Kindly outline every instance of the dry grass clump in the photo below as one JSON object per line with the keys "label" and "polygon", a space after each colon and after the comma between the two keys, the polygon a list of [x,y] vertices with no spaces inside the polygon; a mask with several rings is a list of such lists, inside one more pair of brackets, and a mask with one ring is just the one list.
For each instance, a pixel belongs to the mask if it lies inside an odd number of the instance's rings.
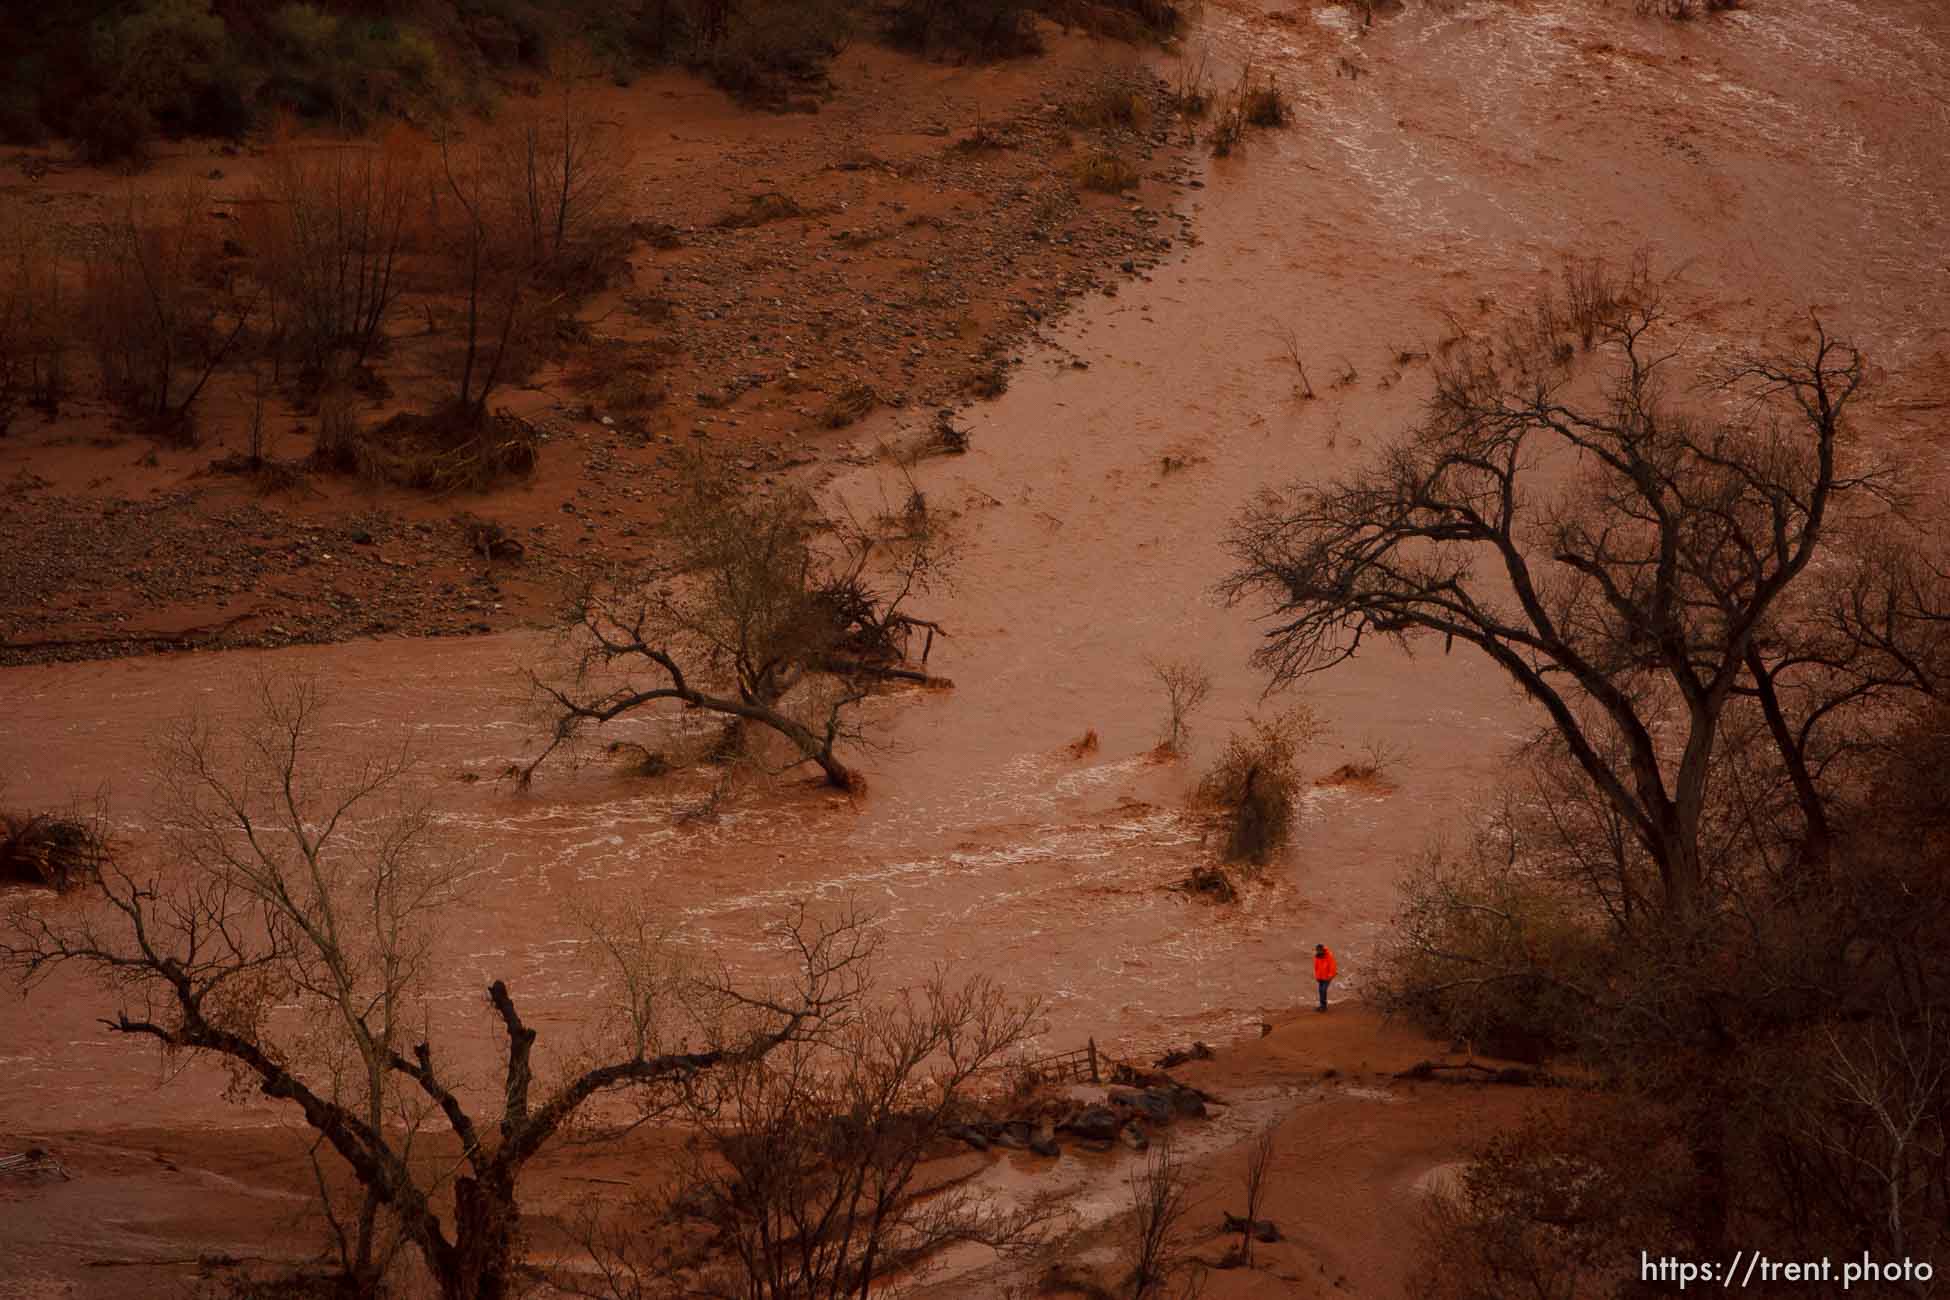
{"label": "dry grass clump", "polygon": [[610,410],[629,412],[641,411],[657,405],[666,397],[666,385],[651,372],[641,369],[630,369],[619,373],[602,385],[597,395],[601,405]]}
{"label": "dry grass clump", "polygon": [[818,413],[817,422],[823,428],[836,430],[849,426],[867,415],[878,403],[878,397],[872,387],[863,383],[856,383],[847,386],[832,398]]}
{"label": "dry grass clump", "polygon": [[1285,93],[1271,76],[1263,86],[1248,88],[1241,98],[1240,111],[1245,122],[1248,126],[1278,128],[1288,125],[1292,117],[1290,103]]}
{"label": "dry grass clump", "polygon": [[720,215],[712,224],[720,229],[739,229],[754,228],[775,221],[808,215],[806,209],[790,196],[778,191],[770,191],[749,197],[744,208],[733,208]]}
{"label": "dry grass clump", "polygon": [[22,884],[67,891],[95,879],[109,856],[109,844],[100,825],[73,815],[0,813],[0,884]]}
{"label": "dry grass clump", "polygon": [[1071,168],[1071,174],[1076,183],[1084,188],[1105,193],[1117,193],[1136,185],[1140,176],[1135,166],[1120,154],[1110,150],[1099,150],[1077,161]]}
{"label": "dry grass clump", "polygon": [[1147,86],[1133,75],[1110,73],[1103,76],[1084,92],[1083,96],[1066,106],[1065,117],[1070,124],[1078,128],[1103,131],[1121,128],[1140,132],[1148,130],[1152,121],[1152,108]]}
{"label": "dry grass clump", "polygon": [[1269,75],[1264,84],[1255,84],[1253,69],[1249,66],[1243,73],[1238,87],[1221,100],[1209,137],[1213,157],[1227,157],[1241,143],[1248,128],[1281,128],[1291,124],[1293,118],[1292,101],[1276,80]]}
{"label": "dry grass clump", "polygon": [[411,412],[401,413],[368,430],[334,431],[328,439],[323,420],[314,462],[324,469],[354,475],[365,480],[440,494],[458,491],[483,491],[506,481],[531,477],[539,461],[540,436],[532,425],[502,409],[484,418],[456,405],[428,415]]}

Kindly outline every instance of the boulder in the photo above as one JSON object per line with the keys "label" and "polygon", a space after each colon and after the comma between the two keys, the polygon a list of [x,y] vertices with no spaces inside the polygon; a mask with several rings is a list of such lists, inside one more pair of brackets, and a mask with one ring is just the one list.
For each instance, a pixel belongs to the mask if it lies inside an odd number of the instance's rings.
{"label": "boulder", "polygon": [[1125,1124],[1125,1119],[1107,1105],[1091,1105],[1069,1116],[1058,1126],[1059,1130],[1085,1140],[1108,1142],[1114,1141]]}
{"label": "boulder", "polygon": [[987,1152],[990,1148],[990,1140],[980,1131],[969,1125],[959,1125],[945,1131],[948,1137],[960,1140],[978,1152]]}
{"label": "boulder", "polygon": [[1171,1123],[1175,1110],[1168,1096],[1158,1089],[1149,1089],[1139,1092],[1122,1089],[1113,1089],[1107,1094],[1110,1105],[1128,1108],[1151,1123],[1162,1125]]}
{"label": "boulder", "polygon": [[1223,1231],[1227,1233],[1249,1234],[1257,1241],[1268,1243],[1278,1242],[1283,1239],[1282,1233],[1276,1224],[1269,1220],[1259,1219],[1248,1221],[1240,1217],[1225,1213]]}

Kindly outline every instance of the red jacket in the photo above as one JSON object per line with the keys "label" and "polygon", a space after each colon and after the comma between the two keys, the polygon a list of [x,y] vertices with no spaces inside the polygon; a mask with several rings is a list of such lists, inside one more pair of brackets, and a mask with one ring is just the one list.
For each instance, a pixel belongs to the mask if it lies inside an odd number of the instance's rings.
{"label": "red jacket", "polygon": [[1314,958],[1314,972],[1316,980],[1330,980],[1336,977],[1337,966],[1330,948]]}

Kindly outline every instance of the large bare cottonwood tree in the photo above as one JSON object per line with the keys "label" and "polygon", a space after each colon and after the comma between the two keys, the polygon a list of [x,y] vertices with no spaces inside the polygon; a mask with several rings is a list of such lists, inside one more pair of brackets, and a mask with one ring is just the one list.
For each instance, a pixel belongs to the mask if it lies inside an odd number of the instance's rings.
{"label": "large bare cottonwood tree", "polygon": [[[1663,908],[1676,917],[1695,913],[1702,893],[1701,828],[1725,713],[1736,697],[1759,695],[1766,705],[1773,672],[1796,645],[1782,616],[1834,527],[1843,501],[1874,491],[1874,478],[1848,468],[1844,416],[1864,380],[1861,356],[1815,322],[1805,347],[1790,357],[1745,357],[1717,377],[1714,409],[1698,414],[1674,401],[1665,380],[1673,361],[1660,303],[1643,280],[1605,299],[1588,328],[1614,363],[1597,401],[1573,401],[1569,345],[1550,314],[1500,348],[1467,346],[1441,369],[1426,415],[1368,468],[1326,485],[1300,485],[1251,505],[1237,520],[1229,544],[1238,564],[1222,588],[1232,600],[1262,602],[1271,625],[1256,658],[1279,684],[1344,661],[1371,637],[1475,646],[1543,708],[1573,761],[1619,814],[1656,869]],[[1805,802],[1803,846],[1814,857],[1826,852],[1818,803]]]}

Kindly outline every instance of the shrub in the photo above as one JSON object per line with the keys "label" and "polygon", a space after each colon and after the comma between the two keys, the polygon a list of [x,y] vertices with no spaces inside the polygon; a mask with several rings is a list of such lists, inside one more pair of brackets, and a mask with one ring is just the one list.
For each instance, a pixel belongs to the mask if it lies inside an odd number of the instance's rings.
{"label": "shrub", "polygon": [[1253,719],[1245,732],[1233,732],[1221,757],[1201,781],[1196,795],[1200,802],[1221,812],[1228,833],[1224,852],[1226,859],[1264,865],[1287,843],[1297,816],[1296,798],[1300,780],[1296,762],[1299,750],[1318,736],[1321,724],[1302,706],[1270,719]]}
{"label": "shrub", "polygon": [[1419,1265],[1410,1279],[1409,1293],[1433,1300],[1499,1300],[1508,1295],[1569,1296],[1620,1295],[1618,1260],[1632,1257],[1640,1242],[1657,1240],[1676,1250],[1694,1244],[1673,1230],[1700,1193],[1673,1118],[1652,1108],[1606,1099],[1575,1099],[1567,1111],[1542,1111],[1484,1143],[1467,1161],[1453,1185],[1432,1188],[1425,1204]]}
{"label": "shrub", "polygon": [[1071,125],[1084,129],[1105,130],[1120,128],[1138,131],[1148,130],[1152,120],[1152,108],[1148,84],[1138,76],[1130,74],[1106,73],[1079,98],[1066,106],[1065,116]]}
{"label": "shrub", "polygon": [[1071,168],[1074,181],[1084,188],[1101,192],[1115,193],[1136,185],[1140,176],[1135,166],[1120,154],[1110,150],[1099,150],[1076,161]]}
{"label": "shrub", "polygon": [[1246,125],[1261,127],[1283,127],[1289,124],[1291,117],[1289,102],[1276,81],[1270,77],[1264,86],[1246,89],[1240,100],[1240,113]]}
{"label": "shrub", "polygon": [[886,34],[892,44],[929,53],[951,52],[986,59],[1010,58],[1037,53],[1043,48],[1028,5],[1021,0],[896,0],[887,15]]}
{"label": "shrub", "polygon": [[323,421],[315,457],[319,467],[354,474],[366,480],[440,494],[462,491],[484,491],[509,480],[530,477],[538,464],[540,439],[532,425],[503,410],[483,419],[470,406],[454,403],[429,415],[401,413],[368,430],[338,429],[329,433]]}
{"label": "shrub", "polygon": [[65,891],[94,880],[108,857],[109,845],[100,826],[74,815],[0,813],[0,883],[36,885]]}
{"label": "shrub", "polygon": [[149,0],[118,20],[96,25],[90,46],[94,92],[71,123],[85,157],[98,162],[141,162],[151,133],[237,135],[250,126],[249,96],[243,66],[235,57],[224,21],[212,12],[209,0]]}
{"label": "shrub", "polygon": [[1181,32],[1187,11],[1181,0],[1041,0],[1040,8],[1051,17],[1080,27],[1092,34],[1133,42],[1147,40],[1166,42]]}
{"label": "shrub", "polygon": [[1432,1034],[1473,1043],[1493,1055],[1527,1060],[1576,1046],[1589,1006],[1579,992],[1589,974],[1594,985],[1607,967],[1606,946],[1584,911],[1549,882],[1511,868],[1517,848],[1507,825],[1499,821],[1482,831],[1461,853],[1434,852],[1402,885],[1402,904],[1378,961],[1370,996],[1389,1014],[1401,1013]]}
{"label": "shrub", "polygon": [[451,97],[437,49],[424,32],[389,20],[359,20],[343,17],[310,3],[288,3],[275,10],[268,25],[277,56],[277,70],[266,91],[279,104],[306,117],[327,117],[344,126],[360,126],[379,114],[408,114],[422,106],[444,104]]}
{"label": "shrub", "polygon": [[83,160],[96,165],[120,163],[139,168],[147,163],[151,143],[155,134],[155,123],[145,107],[129,97],[111,92],[105,92],[89,97],[76,111],[71,126]]}
{"label": "shrub", "polygon": [[847,386],[835,395],[820,411],[817,419],[820,426],[827,429],[840,429],[853,424],[870,412],[877,403],[877,396],[871,386],[858,383]]}
{"label": "shrub", "polygon": [[722,38],[712,45],[703,63],[713,82],[740,100],[771,108],[789,107],[794,89],[813,89],[824,85],[826,65],[851,39],[853,19],[850,9],[838,0],[755,0],[748,7],[733,11]]}

